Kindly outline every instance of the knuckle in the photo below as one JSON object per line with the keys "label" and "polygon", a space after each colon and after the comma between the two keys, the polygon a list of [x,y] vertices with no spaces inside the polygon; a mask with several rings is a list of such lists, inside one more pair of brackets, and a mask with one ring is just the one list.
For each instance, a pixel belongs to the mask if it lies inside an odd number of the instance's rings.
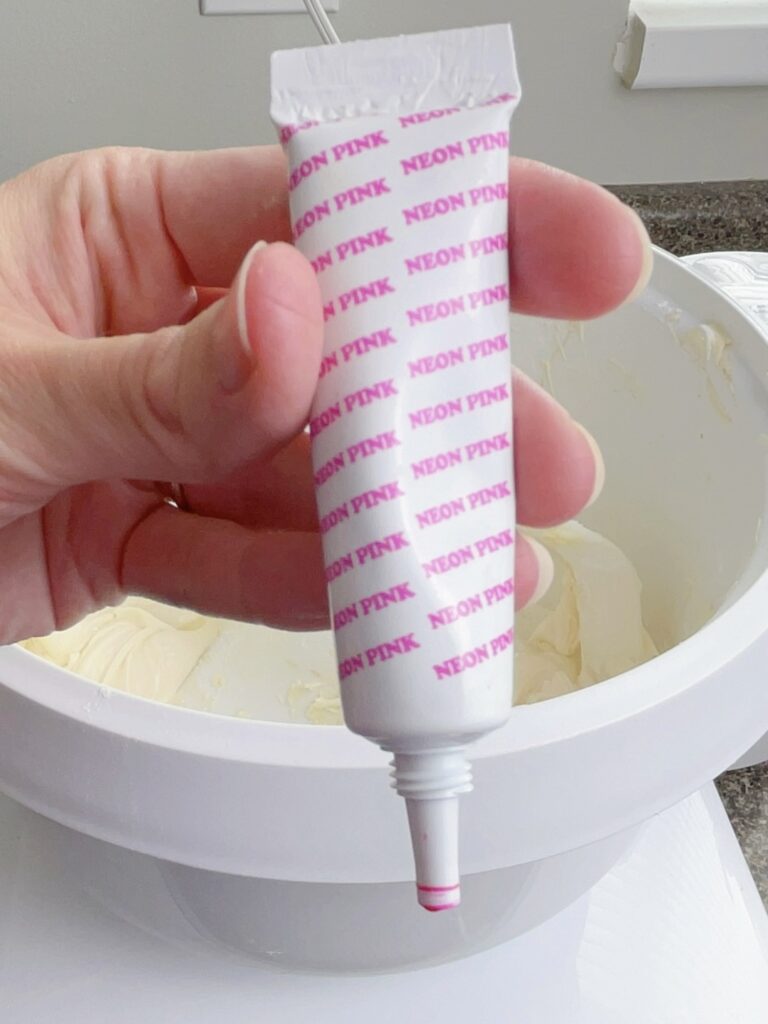
{"label": "knuckle", "polygon": [[238,462],[225,438],[227,417],[222,418],[206,401],[207,387],[185,364],[188,359],[196,359],[195,346],[187,344],[181,327],[163,328],[144,338],[134,353],[128,349],[120,371],[129,412],[135,428],[157,452],[161,461],[176,468],[181,477],[188,480],[215,479],[229,471]]}

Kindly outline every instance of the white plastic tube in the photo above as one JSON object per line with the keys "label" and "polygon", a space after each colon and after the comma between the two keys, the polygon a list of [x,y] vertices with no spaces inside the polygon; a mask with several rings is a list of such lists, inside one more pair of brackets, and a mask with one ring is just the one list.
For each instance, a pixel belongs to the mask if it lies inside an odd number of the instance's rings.
{"label": "white plastic tube", "polygon": [[289,155],[291,210],[295,242],[313,263],[322,290],[326,331],[321,374],[311,417],[312,453],[346,724],[394,754],[394,785],[406,801],[414,849],[419,901],[433,911],[459,904],[458,796],[472,787],[466,746],[508,719],[512,697],[514,522],[508,317],[508,124],[520,93],[509,26],[486,27],[275,53],[272,66],[272,114]]}

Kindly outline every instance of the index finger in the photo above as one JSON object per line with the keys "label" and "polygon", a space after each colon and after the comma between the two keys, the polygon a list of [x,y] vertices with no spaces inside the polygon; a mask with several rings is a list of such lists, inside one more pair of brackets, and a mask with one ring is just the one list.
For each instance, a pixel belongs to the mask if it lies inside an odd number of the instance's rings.
{"label": "index finger", "polygon": [[[596,317],[622,303],[647,280],[651,263],[649,239],[637,215],[610,193],[595,184],[531,160],[511,158],[509,172],[510,281],[513,307],[520,312],[542,316],[578,319]],[[243,257],[255,240],[290,240],[286,161],[279,146],[192,153],[158,153],[162,208],[169,232],[198,285],[229,286]]]}
{"label": "index finger", "polygon": [[276,145],[200,152],[156,152],[161,205],[167,229],[197,284],[212,287],[229,287],[245,255],[256,241],[291,241],[288,193],[287,163],[280,147]]}

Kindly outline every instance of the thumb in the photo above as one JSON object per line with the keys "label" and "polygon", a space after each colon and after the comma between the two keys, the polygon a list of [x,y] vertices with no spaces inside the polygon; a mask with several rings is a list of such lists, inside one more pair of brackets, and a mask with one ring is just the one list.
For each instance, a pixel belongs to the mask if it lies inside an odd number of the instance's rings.
{"label": "thumb", "polygon": [[38,458],[44,458],[48,476],[60,486],[97,479],[126,478],[197,482],[216,478],[249,459],[268,455],[301,429],[307,417],[318,374],[322,340],[322,318],[320,292],[309,263],[291,245],[257,245],[247,255],[228,294],[184,326],[172,326],[149,334],[82,340],[58,337],[30,350],[41,395],[25,402],[33,417]]}

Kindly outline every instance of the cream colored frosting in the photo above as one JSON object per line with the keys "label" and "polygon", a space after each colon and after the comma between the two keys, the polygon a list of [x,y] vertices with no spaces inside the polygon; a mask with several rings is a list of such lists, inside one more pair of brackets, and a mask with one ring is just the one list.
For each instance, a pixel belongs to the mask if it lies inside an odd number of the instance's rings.
{"label": "cream colored frosting", "polygon": [[643,625],[641,603],[641,583],[633,566],[620,549],[607,539],[574,521],[558,528],[536,532],[535,536],[549,550],[555,564],[555,579],[542,600],[518,613],[516,627],[515,704],[530,703],[567,693],[613,677],[654,657],[658,652]]}
{"label": "cream colored frosting", "polygon": [[[256,687],[278,693],[285,720],[325,725],[343,722],[331,633],[294,634],[263,627],[223,622],[134,597],[118,607],[95,612],[73,628],[22,644],[31,652],[88,678],[138,696],[246,717],[275,717],[275,701],[257,699]],[[558,696],[605,680],[654,657],[657,651],[642,622],[640,579],[626,556],[606,538],[574,522],[555,529],[533,532],[551,553],[556,567],[553,585],[541,601],[518,614],[516,625],[515,704],[530,703]],[[214,667],[210,680],[202,669],[209,661]]]}
{"label": "cream colored frosting", "polygon": [[170,607],[141,598],[130,598],[118,607],[103,609],[90,615],[69,629],[26,641],[21,645],[41,657],[90,680],[139,696],[164,702],[170,702],[200,659],[217,638],[220,628],[219,622],[192,612]]}

